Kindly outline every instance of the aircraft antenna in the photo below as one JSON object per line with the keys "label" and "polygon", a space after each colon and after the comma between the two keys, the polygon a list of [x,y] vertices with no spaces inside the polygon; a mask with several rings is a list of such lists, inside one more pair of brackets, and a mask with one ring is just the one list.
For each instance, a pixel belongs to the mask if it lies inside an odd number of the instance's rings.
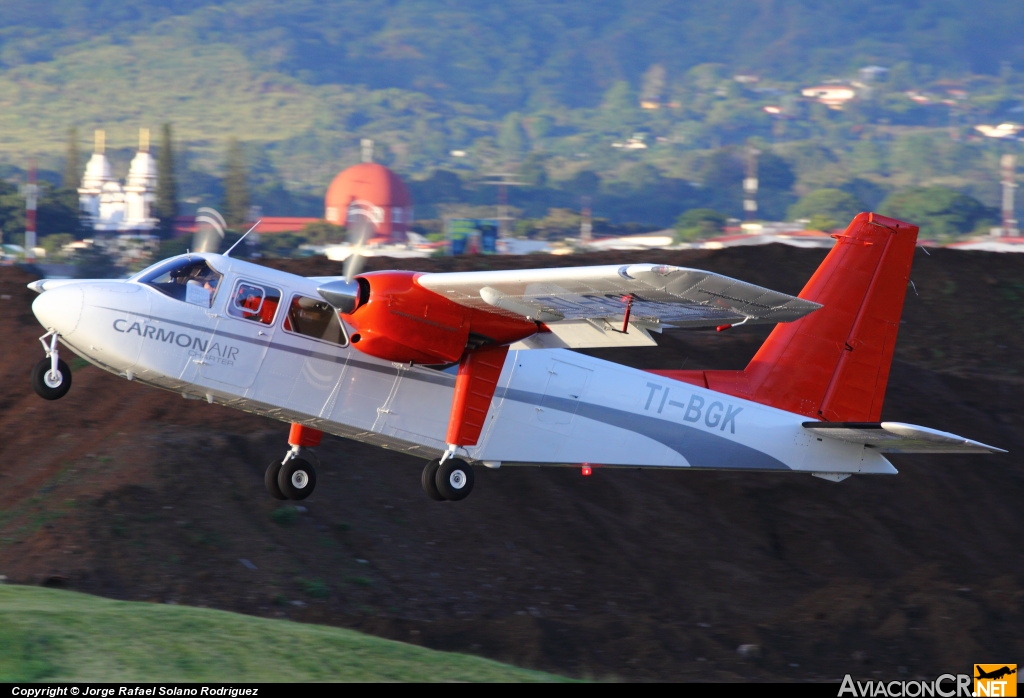
{"label": "aircraft antenna", "polygon": [[230,254],[245,238],[247,236],[261,223],[262,219],[255,221],[252,227],[248,230],[225,252],[223,256],[227,257],[231,255]]}

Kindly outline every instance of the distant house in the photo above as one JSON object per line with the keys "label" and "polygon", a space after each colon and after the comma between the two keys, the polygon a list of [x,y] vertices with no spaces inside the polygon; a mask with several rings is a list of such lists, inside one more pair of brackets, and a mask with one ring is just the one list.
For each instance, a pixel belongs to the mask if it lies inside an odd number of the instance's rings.
{"label": "distant house", "polygon": [[853,87],[847,85],[837,84],[830,84],[805,88],[800,92],[804,97],[818,102],[824,104],[830,108],[840,110],[845,104],[857,95]]}
{"label": "distant house", "polygon": [[1021,129],[1020,125],[1012,123],[1004,123],[997,125],[993,125],[979,124],[974,127],[978,132],[987,137],[994,138],[1007,139],[1016,137]]}
{"label": "distant house", "polygon": [[865,82],[877,82],[885,80],[888,76],[889,70],[888,68],[875,65],[862,68],[858,71],[861,80]]}

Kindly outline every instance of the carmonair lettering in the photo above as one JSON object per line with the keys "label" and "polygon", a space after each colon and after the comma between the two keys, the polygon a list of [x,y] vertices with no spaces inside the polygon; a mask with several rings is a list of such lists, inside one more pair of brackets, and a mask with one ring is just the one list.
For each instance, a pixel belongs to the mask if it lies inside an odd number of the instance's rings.
{"label": "carmonair lettering", "polygon": [[126,334],[133,333],[145,339],[150,339],[160,343],[169,344],[185,349],[189,349],[189,356],[196,357],[222,365],[233,365],[237,359],[240,351],[239,347],[221,343],[215,340],[208,339],[152,325],[143,325],[138,322],[129,322],[124,319],[118,318],[113,321],[113,328],[118,332]]}

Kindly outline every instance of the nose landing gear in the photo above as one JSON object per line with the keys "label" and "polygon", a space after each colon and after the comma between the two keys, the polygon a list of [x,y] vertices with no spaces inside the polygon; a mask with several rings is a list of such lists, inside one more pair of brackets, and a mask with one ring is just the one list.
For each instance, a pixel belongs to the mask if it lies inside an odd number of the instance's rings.
{"label": "nose landing gear", "polygon": [[41,397],[48,400],[56,400],[66,395],[71,386],[72,377],[71,372],[67,364],[59,358],[58,342],[59,334],[52,330],[40,337],[40,341],[46,353],[46,357],[38,362],[32,370],[32,386],[36,393]]}

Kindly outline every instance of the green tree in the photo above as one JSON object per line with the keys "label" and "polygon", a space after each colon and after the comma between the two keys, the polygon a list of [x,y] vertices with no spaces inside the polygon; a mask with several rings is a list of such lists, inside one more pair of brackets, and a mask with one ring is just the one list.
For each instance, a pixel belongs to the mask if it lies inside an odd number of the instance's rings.
{"label": "green tree", "polygon": [[979,230],[996,223],[996,211],[986,207],[977,199],[941,186],[908,189],[891,194],[881,204],[879,212],[920,226],[923,238],[949,238]]}
{"label": "green tree", "polygon": [[40,241],[40,246],[45,250],[47,259],[61,258],[63,255],[63,247],[73,242],[74,238],[71,234],[63,233],[58,233],[43,237]]}
{"label": "green tree", "polygon": [[607,91],[599,108],[598,126],[607,133],[613,133],[625,137],[630,135],[635,129],[638,123],[639,109],[636,98],[628,82],[619,80],[615,82]]}
{"label": "green tree", "polygon": [[82,226],[80,216],[78,195],[76,189],[56,188],[45,182],[40,186],[40,195],[37,208],[37,229],[40,235],[48,235],[58,233],[64,233],[79,237],[82,232]]}
{"label": "green tree", "polygon": [[0,180],[0,233],[3,237],[3,242],[10,244],[14,242],[16,235],[23,235],[25,228],[25,198],[20,194],[16,185],[4,180]]}
{"label": "green tree", "polygon": [[78,138],[78,129],[74,127],[69,130],[66,158],[61,184],[62,188],[71,189],[77,189],[80,183],[82,175],[80,161]]}
{"label": "green tree", "polygon": [[164,239],[171,239],[174,234],[174,221],[178,213],[178,190],[175,169],[175,159],[171,126],[168,122],[162,126],[162,142],[158,161],[157,184],[156,200],[153,213],[159,221],[160,236]]}
{"label": "green tree", "polygon": [[567,191],[575,195],[582,196],[593,196],[597,194],[601,186],[601,176],[592,170],[581,170],[568,180],[562,183],[562,187]]}
{"label": "green tree", "polygon": [[242,147],[238,139],[233,137],[229,142],[225,166],[223,210],[226,222],[231,226],[239,227],[244,225],[248,217],[250,201],[248,185],[248,176],[247,167]]}
{"label": "green tree", "polygon": [[675,224],[676,238],[680,241],[689,241],[716,236],[723,232],[727,222],[727,216],[712,209],[699,208],[686,211],[678,217]]}
{"label": "green tree", "polygon": [[512,159],[518,159],[526,149],[526,135],[522,125],[522,117],[516,112],[512,112],[506,116],[501,125],[498,136],[498,146],[506,156]]}
{"label": "green tree", "polygon": [[546,157],[543,153],[535,152],[529,155],[519,167],[519,173],[523,181],[532,187],[538,188],[542,188],[546,186],[548,181],[547,172],[545,165]]}
{"label": "green tree", "polygon": [[845,225],[858,213],[867,208],[864,204],[849,193],[838,189],[824,188],[810,193],[802,198],[795,204],[789,208],[788,215],[789,219],[810,219],[809,228],[819,230],[832,230]]}

